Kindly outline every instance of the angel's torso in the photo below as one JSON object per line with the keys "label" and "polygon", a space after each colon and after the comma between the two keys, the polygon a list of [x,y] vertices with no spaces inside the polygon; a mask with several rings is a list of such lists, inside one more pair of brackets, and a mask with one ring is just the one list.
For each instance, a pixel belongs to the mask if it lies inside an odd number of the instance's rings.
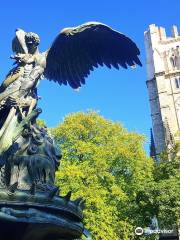
{"label": "angel's torso", "polygon": [[28,98],[31,99],[37,99],[36,87],[38,83],[38,81],[42,78],[45,64],[45,58],[43,54],[39,54],[36,56],[30,56],[32,57],[26,60],[28,62],[20,62],[15,68],[10,71],[10,73],[3,83],[5,87],[4,93],[7,93],[7,97],[0,104],[5,104],[6,100],[9,96],[17,98],[22,101],[28,100]]}
{"label": "angel's torso", "polygon": [[[19,85],[19,88],[22,84],[25,85],[26,83],[28,88],[30,82],[36,83],[36,80],[40,79],[42,76],[45,65],[45,57],[42,55],[44,54],[37,54],[33,56],[28,57],[30,58],[25,60],[27,61],[25,62],[20,63],[17,65],[18,66],[9,72],[11,72],[10,77],[12,77],[12,78],[16,75],[17,75],[16,79],[11,81],[13,82],[9,84],[6,89],[8,90],[9,89],[15,86],[18,87]],[[32,87],[34,87],[33,85]]]}

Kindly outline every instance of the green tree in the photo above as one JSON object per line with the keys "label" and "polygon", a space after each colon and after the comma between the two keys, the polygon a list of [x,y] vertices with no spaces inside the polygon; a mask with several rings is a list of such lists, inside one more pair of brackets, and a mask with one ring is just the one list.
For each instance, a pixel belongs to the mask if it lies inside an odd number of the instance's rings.
{"label": "green tree", "polygon": [[[148,215],[153,215],[157,218],[159,227],[161,229],[172,229],[180,226],[180,217],[179,219],[180,213],[180,173],[179,169],[180,163],[180,158],[176,151],[174,157],[170,160],[167,153],[165,152],[159,156],[159,160],[155,162],[154,167],[153,176],[154,180],[147,185],[146,189],[138,193],[137,201],[142,213],[148,212]],[[175,149],[179,149],[178,145]]]}
{"label": "green tree", "polygon": [[42,127],[46,127],[46,122],[42,119],[37,119],[37,124]]}
{"label": "green tree", "polygon": [[141,213],[137,200],[138,192],[143,192],[148,185],[153,181],[153,160],[147,157],[143,148],[144,137],[133,132],[129,132],[118,123],[106,120],[95,112],[89,112],[85,113],[79,112],[66,117],[63,122],[51,131],[61,148],[63,157],[59,169],[56,174],[56,182],[59,186],[61,190],[61,194],[66,194],[69,190],[73,191],[72,198],[83,197],[86,201],[86,207],[84,213],[84,218],[85,226],[92,232],[93,239],[102,240],[117,240],[122,239],[124,240],[135,239],[134,230],[136,226],[147,226],[150,221],[150,217],[149,212]]}
{"label": "green tree", "polygon": [[173,159],[169,160],[168,157],[165,159],[160,159],[160,161],[155,164],[154,174],[155,188],[156,193],[154,196],[154,200],[157,207],[157,216],[159,223],[159,224],[162,228],[165,227],[169,229],[171,229],[173,225],[178,224],[180,228],[180,224],[179,220],[180,212],[180,167],[179,169],[180,163],[180,159],[178,156]]}

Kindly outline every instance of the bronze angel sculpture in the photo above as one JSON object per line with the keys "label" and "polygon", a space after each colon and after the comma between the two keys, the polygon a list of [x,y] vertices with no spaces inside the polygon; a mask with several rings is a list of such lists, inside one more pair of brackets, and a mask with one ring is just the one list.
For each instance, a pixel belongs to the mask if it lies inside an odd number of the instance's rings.
{"label": "bronze angel sculpture", "polygon": [[[24,217],[31,219],[33,224],[38,223],[47,218],[47,214],[46,210],[40,211],[40,202],[44,210],[46,201],[47,201],[48,216],[48,223],[62,229],[56,232],[58,238],[67,236],[68,239],[79,237],[82,232],[80,201],[74,202],[70,201],[70,192],[63,198],[58,197],[58,191],[54,184],[54,174],[59,162],[61,155],[52,138],[48,133],[46,128],[42,127],[37,124],[36,120],[41,110],[37,108],[38,97],[37,90],[37,85],[40,80],[44,78],[55,81],[60,84],[68,85],[75,89],[80,88],[85,82],[85,80],[93,69],[99,66],[113,67],[117,69],[120,67],[127,68],[142,64],[137,56],[141,53],[134,42],[123,34],[112,29],[108,26],[97,22],[89,22],[77,27],[63,29],[56,38],[49,49],[41,54],[38,49],[40,41],[38,34],[27,32],[17,28],[15,37],[12,42],[12,48],[14,55],[10,57],[14,60],[14,67],[8,74],[0,87],[0,208],[0,221],[5,218],[12,222],[12,215],[15,222],[25,222]],[[8,193],[14,194],[14,199],[18,205],[22,204],[22,199],[26,199],[28,203],[25,209],[15,209],[11,207],[12,199],[12,195],[10,200]],[[61,214],[61,208],[64,203],[68,206],[65,212],[66,221],[68,219],[69,209],[71,209],[71,225],[67,224]],[[51,199],[51,208],[57,207],[60,215],[58,216],[50,212],[48,199]],[[36,239],[35,229],[28,237],[22,239]],[[10,204],[1,205],[1,198],[5,199]],[[34,196],[33,200],[29,200],[29,195]],[[39,234],[37,239],[43,239],[43,233],[42,238]],[[17,240],[22,238],[18,235]],[[42,205],[42,198],[45,202]],[[44,197],[45,193],[49,195]]]}

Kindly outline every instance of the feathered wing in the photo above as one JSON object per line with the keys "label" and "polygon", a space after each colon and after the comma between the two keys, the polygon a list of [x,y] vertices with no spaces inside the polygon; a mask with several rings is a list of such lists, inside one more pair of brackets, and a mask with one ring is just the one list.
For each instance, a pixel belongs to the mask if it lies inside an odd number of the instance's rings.
{"label": "feathered wing", "polygon": [[140,54],[139,50],[134,42],[123,34],[116,31],[105,25],[101,23],[93,22],[89,22],[74,28],[67,28],[62,30],[55,40],[50,48],[47,53],[46,64],[46,68],[44,74],[47,79],[56,81],[60,84],[64,84],[67,85],[67,82],[73,89],[79,88],[83,84],[85,84],[85,78],[89,75],[91,70],[99,65],[103,66],[104,63],[108,68],[114,67],[119,69],[119,66],[126,68],[128,66],[141,65],[138,55]]}

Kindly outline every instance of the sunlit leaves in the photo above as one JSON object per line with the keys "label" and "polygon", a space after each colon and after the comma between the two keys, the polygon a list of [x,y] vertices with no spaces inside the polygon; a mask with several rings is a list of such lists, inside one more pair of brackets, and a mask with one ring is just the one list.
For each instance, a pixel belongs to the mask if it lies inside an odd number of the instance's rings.
{"label": "sunlit leaves", "polygon": [[56,183],[60,186],[62,195],[71,190],[73,191],[72,198],[83,197],[86,201],[86,207],[84,213],[84,220],[86,227],[92,232],[93,239],[102,240],[134,239],[134,228],[144,223],[140,215],[139,207],[136,202],[137,192],[143,189],[152,179],[153,163],[152,159],[147,157],[143,149],[143,145],[144,137],[135,133],[129,132],[121,126],[121,124],[106,120],[95,112],[82,113],[81,112],[67,116],[64,121],[51,131],[61,148],[63,156],[60,167],[56,175]]}

